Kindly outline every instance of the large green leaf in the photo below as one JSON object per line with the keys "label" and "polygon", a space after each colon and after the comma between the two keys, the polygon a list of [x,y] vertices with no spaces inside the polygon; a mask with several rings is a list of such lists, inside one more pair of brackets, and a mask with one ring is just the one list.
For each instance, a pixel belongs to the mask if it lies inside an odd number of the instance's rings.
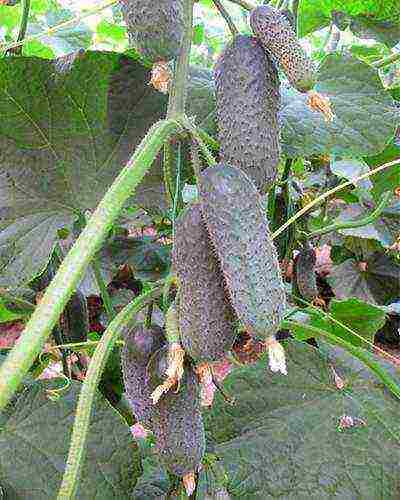
{"label": "large green leaf", "polygon": [[353,33],[360,38],[369,39],[374,39],[385,44],[389,47],[395,47],[400,40],[400,22],[382,21],[378,21],[374,19],[371,19],[365,16],[355,16],[350,23],[350,28]]}
{"label": "large green leaf", "polygon": [[[222,427],[230,428],[231,440],[219,441],[215,451],[221,458],[229,476],[228,490],[233,499],[304,499],[361,498],[365,500],[380,498],[395,500],[400,470],[400,428],[398,420],[399,402],[387,394],[373,377],[365,377],[361,366],[340,352],[334,364],[337,373],[347,385],[341,390],[336,387],[332,368],[313,347],[292,342],[287,346],[288,362],[288,377],[267,374],[265,366],[248,367],[235,371],[228,377],[229,389],[235,390],[240,406],[240,411],[228,414],[220,398],[214,407],[209,420],[214,439]],[[340,419],[344,416],[352,417],[356,425],[351,428],[339,428]],[[257,373],[259,382],[253,387]]]}
{"label": "large green leaf", "polygon": [[399,117],[399,113],[389,92],[384,89],[376,70],[351,56],[331,55],[326,57],[319,70],[316,90],[330,99],[335,117],[332,122],[326,122],[321,114],[311,110],[307,104],[307,97],[293,89],[284,87],[282,94],[282,117],[283,125],[282,136],[284,153],[289,157],[334,154],[347,157],[372,155],[380,152],[394,135]]}
{"label": "large green leaf", "polygon": [[[26,282],[44,269],[60,228],[70,228],[78,214],[94,209],[152,124],[161,119],[165,114],[168,96],[156,91],[150,84],[150,71],[128,57],[108,52],[79,52],[50,62],[35,58],[9,58],[0,60],[0,208],[0,286],[13,286]],[[197,70],[190,75],[188,114],[207,125],[207,118],[213,106],[213,89],[209,72]],[[165,192],[160,156],[136,191],[133,203],[156,212],[164,212],[166,208]]]}
{"label": "large green leaf", "polygon": [[[382,309],[372,304],[367,303],[355,298],[343,300],[332,300],[329,305],[329,313],[330,317],[324,315],[323,313],[319,314],[313,309],[307,309],[303,311],[311,317],[307,324],[326,331],[344,339],[354,345],[361,347],[366,348],[366,344],[362,339],[373,342],[374,336],[379,329],[383,327],[386,321],[386,314]],[[295,327],[296,338],[302,339],[306,339],[312,336],[307,328]],[[357,335],[352,334],[353,331]]]}
{"label": "large green leaf", "polygon": [[[112,53],[90,52],[49,61],[32,58],[9,58],[0,60],[0,213],[0,282],[2,286],[12,286],[30,279],[44,268],[60,228],[70,226],[78,213],[93,209],[131,155],[152,124],[164,115],[167,97],[148,85],[150,78],[149,71],[130,59]],[[160,208],[163,198],[163,186],[159,160],[137,191],[134,203]]]}
{"label": "large green leaf", "polygon": [[[393,190],[399,186],[400,173],[400,163],[399,163],[380,172],[372,177],[373,187],[372,193],[375,199],[379,200],[383,192],[387,190]],[[366,158],[366,162],[372,167],[373,167],[396,160],[400,160],[400,143],[398,138],[400,129],[398,128],[394,139],[380,154]],[[399,123],[400,119],[396,122]]]}
{"label": "large green leaf", "polygon": [[[56,498],[57,492],[61,482],[69,446],[80,384],[75,381],[57,402],[48,398],[45,391],[47,384],[36,382],[29,387],[25,388],[0,416],[0,484],[3,489],[12,491],[20,500],[48,500]],[[128,499],[140,473],[138,450],[130,434],[129,428],[104,398],[98,395],[95,401],[87,445],[87,452],[77,495],[79,499],[106,499],[115,498]]]}
{"label": "large green leaf", "polygon": [[358,298],[366,302],[383,305],[400,297],[400,266],[386,255],[377,254],[361,265],[353,259],[349,259],[334,267],[329,277],[329,281],[337,299],[350,298]]}
{"label": "large green leaf", "polygon": [[331,23],[333,11],[338,11],[353,16],[363,15],[378,21],[384,21],[388,20],[394,22],[400,22],[400,6],[397,0],[305,0],[301,0],[299,7],[299,17],[298,21],[299,33],[301,37],[311,32],[319,29]]}

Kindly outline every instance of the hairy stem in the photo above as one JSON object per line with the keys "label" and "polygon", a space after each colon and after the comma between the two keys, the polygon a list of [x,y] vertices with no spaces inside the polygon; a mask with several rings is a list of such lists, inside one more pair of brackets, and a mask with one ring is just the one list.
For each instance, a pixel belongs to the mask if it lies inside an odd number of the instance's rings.
{"label": "hairy stem", "polygon": [[167,200],[170,207],[172,206],[174,197],[174,174],[173,169],[174,165],[174,154],[173,147],[171,139],[164,144],[163,153],[163,169],[164,183]]}
{"label": "hairy stem", "polygon": [[274,239],[287,229],[289,226],[301,217],[311,209],[335,193],[362,180],[374,175],[383,170],[392,166],[396,165],[400,163],[400,159],[398,159],[382,165],[350,181],[347,181],[339,185],[323,194],[319,196],[300,210],[284,224],[277,230],[273,233],[272,238]]}
{"label": "hairy stem", "polygon": [[308,330],[313,337],[325,337],[331,344],[336,345],[342,348],[358,359],[363,363],[380,379],[393,395],[400,399],[400,387],[388,372],[381,367],[373,358],[373,357],[369,352],[355,346],[343,339],[327,331],[305,324],[290,320],[282,321],[282,329],[288,329],[299,328]]}
{"label": "hairy stem", "polygon": [[95,278],[96,283],[100,291],[100,294],[107,317],[109,321],[112,321],[116,314],[109,294],[101,272],[101,268],[98,256],[95,256],[92,262],[92,267]]}
{"label": "hairy stem", "polygon": [[237,36],[239,34],[239,30],[238,30],[229,13],[225,8],[224,6],[220,0],[213,0],[214,3],[220,14],[225,21],[233,37]]}
{"label": "hairy stem", "polygon": [[126,201],[132,194],[143,178],[166,139],[179,130],[179,124],[174,120],[166,120],[157,123],[152,127],[135,152],[107,192],[88,222],[86,226],[64,260],[29,321],[24,331],[4,362],[0,365],[0,409],[4,408],[15,392],[37,356],[40,352],[70,297],[81,279],[87,267],[103,242],[112,224],[117,217]]}
{"label": "hairy stem", "polygon": [[23,43],[39,39],[43,37],[51,35],[67,27],[73,26],[74,24],[79,22],[84,19],[98,13],[107,8],[118,3],[118,0],[110,0],[102,5],[86,11],[86,12],[75,17],[69,20],[49,28],[49,29],[31,36],[27,37],[23,40],[18,40],[9,44],[1,45],[0,43],[0,50],[8,51],[10,49],[23,45]]}
{"label": "hairy stem", "polygon": [[185,0],[184,5],[185,26],[186,27],[181,46],[179,56],[176,62],[173,86],[170,93],[167,115],[168,118],[174,118],[185,113],[186,100],[187,94],[187,82],[189,70],[189,62],[193,32],[193,8],[194,0]]}
{"label": "hairy stem", "polygon": [[181,121],[182,124],[186,129],[192,136],[194,140],[198,143],[202,153],[209,166],[213,166],[216,162],[214,158],[203,141],[201,135],[196,127],[192,124],[188,118],[184,117]]}
{"label": "hairy stem", "polygon": [[214,151],[218,151],[220,150],[220,146],[219,142],[215,140],[215,139],[202,129],[198,127],[196,127],[199,136],[206,145],[210,147],[210,149]]}
{"label": "hairy stem", "polygon": [[[175,65],[173,84],[170,91],[167,114],[167,118],[175,118],[184,115],[185,111],[187,94],[187,83],[189,71],[189,63],[193,33],[193,8],[194,0],[185,0],[184,5],[185,30],[180,49],[180,53]],[[175,146],[170,140],[164,146],[164,160],[163,164],[164,172],[164,180],[169,206],[172,207],[176,196],[176,163]]]}
{"label": "hairy stem", "polygon": [[228,0],[231,2],[238,5],[246,10],[251,11],[255,9],[257,5],[256,5],[251,2],[247,0]]}
{"label": "hairy stem", "polygon": [[376,68],[381,68],[394,63],[400,60],[400,52],[396,52],[391,55],[387,57],[377,61],[371,64]]}
{"label": "hairy stem", "polygon": [[386,192],[383,196],[382,199],[373,212],[367,216],[361,219],[353,221],[338,222],[330,225],[324,228],[309,233],[308,238],[311,238],[316,236],[320,236],[336,230],[356,228],[365,226],[375,221],[379,216],[387,205],[391,197],[392,196],[390,192]]}
{"label": "hairy stem", "polygon": [[115,318],[110,324],[98,344],[90,363],[80,394],[76,411],[72,435],[66,467],[60,489],[58,493],[57,500],[71,500],[75,499],[81,469],[83,462],[85,453],[87,436],[89,428],[91,411],[97,388],[104,367],[116,341],[120,335],[131,323],[137,313],[159,294],[159,289],[157,288],[142,295],[126,306]]}

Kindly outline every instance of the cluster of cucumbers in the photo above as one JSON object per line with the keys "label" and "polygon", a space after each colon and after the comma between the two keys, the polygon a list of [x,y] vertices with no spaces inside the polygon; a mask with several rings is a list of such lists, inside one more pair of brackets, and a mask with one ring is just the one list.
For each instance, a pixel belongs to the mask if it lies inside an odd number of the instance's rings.
{"label": "cluster of cucumbers", "polygon": [[[181,212],[175,223],[172,270],[179,286],[176,301],[178,339],[185,353],[184,374],[177,390],[167,391],[155,405],[151,397],[155,389],[163,382],[168,364],[168,343],[163,330],[155,326],[136,325],[127,335],[122,355],[123,373],[127,396],[138,422],[155,434],[157,455],[171,473],[183,478],[199,470],[206,449],[200,402],[200,388],[196,367],[223,359],[233,346],[239,325],[255,336],[266,339],[274,336],[284,315],[286,300],[277,254],[273,244],[266,217],[264,196],[277,177],[280,149],[278,114],[280,101],[278,66],[284,71],[291,85],[301,92],[311,91],[315,83],[315,70],[299,43],[287,17],[273,7],[263,5],[254,9],[249,19],[254,36],[238,35],[228,44],[216,63],[214,75],[215,81],[220,150],[219,163],[202,171],[198,177],[199,200]],[[184,30],[183,0],[123,0],[123,11],[131,43],[143,56],[155,62],[177,58]]]}

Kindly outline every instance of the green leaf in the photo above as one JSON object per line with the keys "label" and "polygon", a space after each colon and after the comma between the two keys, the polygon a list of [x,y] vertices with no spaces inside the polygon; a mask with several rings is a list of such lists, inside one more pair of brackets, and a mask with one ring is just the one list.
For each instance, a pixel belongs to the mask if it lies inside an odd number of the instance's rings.
{"label": "green leaf", "polygon": [[20,17],[20,6],[11,7],[3,5],[0,5],[0,18],[1,22],[0,27],[2,28],[6,28],[6,32],[11,35],[11,31],[18,26],[19,21]]}
{"label": "green leaf", "polygon": [[109,38],[116,42],[122,42],[126,39],[127,31],[126,27],[120,26],[114,23],[112,23],[103,19],[97,26],[96,30],[98,35],[104,38]]}
{"label": "green leaf", "polygon": [[[0,484],[6,489],[11,488],[20,500],[56,498],[61,481],[67,456],[74,414],[80,387],[79,382],[71,382],[70,388],[56,401],[49,399],[46,394],[47,383],[36,382],[22,391],[0,416]],[[138,451],[127,426],[118,414],[101,395],[97,396],[93,410],[93,419],[90,427],[86,458],[82,471],[77,498],[90,500],[94,498],[103,499],[116,498],[127,499],[137,480],[140,470]]]}
{"label": "green leaf", "polygon": [[47,45],[37,40],[31,40],[24,43],[23,48],[23,55],[27,57],[38,57],[48,59],[52,59],[55,55],[52,49]]}
{"label": "green leaf", "polygon": [[365,156],[379,153],[394,135],[399,114],[390,93],[384,89],[376,70],[364,63],[350,56],[331,55],[326,57],[319,70],[316,90],[330,99],[335,117],[333,122],[326,122],[321,114],[311,110],[307,104],[307,97],[292,89],[284,88],[282,92],[282,119],[283,125],[282,136],[284,153],[290,157],[301,157],[324,154],[334,154],[338,156],[349,157]]}
{"label": "green leaf", "polygon": [[193,29],[193,40],[192,40],[194,45],[200,45],[202,44],[204,39],[205,29],[204,23],[200,23],[196,25],[195,25]]}
{"label": "green leaf", "polygon": [[[365,174],[370,171],[369,165],[362,160],[353,158],[349,158],[338,160],[334,158],[331,162],[330,167],[331,172],[339,177],[352,181],[359,176]],[[359,186],[365,189],[370,189],[372,185],[371,180],[368,178],[358,182],[358,186]]]}
{"label": "green leaf", "polygon": [[6,306],[6,305],[2,299],[0,299],[0,324],[8,322],[17,320],[22,318],[26,315],[19,313],[9,310]]}
{"label": "green leaf", "polygon": [[[380,172],[372,178],[373,187],[372,192],[375,199],[379,200],[383,192],[390,190],[394,191],[399,186],[400,168],[400,161],[399,163]],[[396,160],[400,159],[400,145],[393,140],[379,155],[373,156],[366,158],[366,162],[372,167],[377,166]]]}
{"label": "green leaf", "polygon": [[[0,60],[0,81],[2,118],[0,125],[0,286],[11,286],[26,282],[44,269],[60,228],[70,228],[78,213],[93,209],[98,203],[151,125],[164,115],[167,97],[149,86],[150,73],[136,62],[116,54],[96,52],[76,54],[53,61],[17,57]],[[139,188],[135,200],[136,204],[162,209],[164,191],[159,160]]]}
{"label": "green leaf", "polygon": [[107,245],[107,252],[116,266],[120,266],[124,264],[129,264],[132,268],[135,278],[147,281],[155,281],[166,277],[169,271],[170,265],[170,253],[171,249],[170,245],[162,245],[153,238],[149,237],[143,237],[141,238],[116,238]]}
{"label": "green leaf", "polygon": [[299,7],[299,17],[298,22],[299,36],[302,37],[311,32],[319,29],[330,24],[332,17],[333,11],[341,12],[353,16],[363,15],[378,21],[385,21],[400,22],[400,7],[397,0],[354,0],[350,1],[346,0],[301,0]]}
{"label": "green leaf", "polygon": [[[41,37],[41,41],[46,44],[59,56],[64,56],[74,51],[82,50],[88,48],[92,39],[92,31],[82,20],[64,29],[56,31],[54,34]],[[45,15],[38,17],[36,26],[29,24],[28,34],[34,34],[46,31],[51,27],[55,26],[72,19],[76,16],[73,12],[67,9],[52,9],[47,11]]]}
{"label": "green leaf", "polygon": [[[288,377],[270,374],[262,364],[237,370],[228,378],[229,386],[237,395],[241,410],[238,414],[234,408],[229,414],[220,398],[212,410],[213,428],[222,433],[222,428],[231,429],[232,439],[219,442],[214,451],[221,458],[229,477],[228,491],[233,499],[315,498],[323,500],[334,498],[360,498],[367,500],[379,498],[395,499],[396,484],[400,469],[400,429],[398,421],[399,402],[385,392],[373,377],[365,377],[361,365],[339,350],[328,350],[330,361],[335,361],[335,370],[347,385],[343,391],[336,388],[331,367],[318,351],[308,345],[291,342],[287,345]],[[340,430],[339,423],[344,414],[351,417],[357,422],[354,427]]]}
{"label": "green leaf", "polygon": [[[380,308],[372,304],[367,303],[354,298],[343,300],[332,300],[329,307],[329,314],[334,320],[321,314],[317,314],[315,310],[309,309],[304,310],[310,315],[310,319],[307,324],[329,332],[346,340],[356,346],[366,348],[366,343],[359,338],[344,327],[334,321],[335,320],[343,324],[367,341],[373,342],[375,333],[386,323],[386,316],[384,311]],[[310,337],[309,333],[305,328],[302,332],[300,327],[296,328],[296,337],[300,340],[306,339]]]}
{"label": "green leaf", "polygon": [[378,21],[365,16],[355,16],[350,23],[350,28],[353,33],[360,38],[365,39],[374,39],[386,45],[391,48],[397,45],[400,39],[400,22],[393,22],[389,20],[385,21]]}
{"label": "green leaf", "polygon": [[354,298],[358,298],[368,303],[384,305],[393,299],[397,299],[400,295],[400,266],[387,256],[379,254],[376,254],[363,265],[352,259],[347,260],[338,266],[334,266],[328,280],[333,289],[337,299]]}
{"label": "green leaf", "polygon": [[[345,229],[340,229],[338,233],[348,237],[350,236],[367,240],[376,240],[385,248],[390,248],[396,241],[398,237],[400,229],[400,203],[390,205],[383,211],[376,221],[367,225],[355,228]],[[372,212],[373,208],[367,209],[356,202],[356,204],[347,204],[341,212],[336,222],[341,222],[356,221],[368,216]],[[347,239],[345,243],[350,243]]]}

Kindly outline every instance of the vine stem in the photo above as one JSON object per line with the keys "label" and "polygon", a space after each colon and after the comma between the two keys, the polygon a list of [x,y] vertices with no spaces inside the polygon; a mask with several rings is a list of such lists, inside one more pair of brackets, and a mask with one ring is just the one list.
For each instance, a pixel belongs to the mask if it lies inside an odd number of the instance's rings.
{"label": "vine stem", "polygon": [[196,128],[186,116],[181,120],[182,124],[191,135],[196,142],[199,146],[209,166],[214,166],[216,163],[216,161],[204,142],[201,135]]}
{"label": "vine stem", "polygon": [[229,0],[230,2],[238,5],[246,10],[251,11],[255,9],[257,5],[253,4],[247,0]]}
{"label": "vine stem", "polygon": [[370,353],[353,345],[345,340],[329,332],[310,325],[305,324],[290,320],[286,320],[282,322],[282,328],[287,329],[299,328],[308,330],[312,335],[314,337],[326,337],[329,341],[331,343],[344,349],[362,362],[378,377],[396,398],[400,399],[400,387],[388,372],[387,372],[375,361]]}
{"label": "vine stem", "polygon": [[219,0],[213,0],[214,3],[221,16],[225,21],[233,37],[237,36],[239,33],[239,31],[232,19],[229,13],[225,8],[221,1]]}
{"label": "vine stem", "polygon": [[372,66],[376,68],[381,68],[391,64],[400,60],[400,52],[397,52],[387,57],[372,63]]}
{"label": "vine stem", "polygon": [[361,175],[350,181],[347,181],[339,185],[323,194],[319,196],[300,210],[292,217],[278,229],[272,234],[272,239],[274,239],[287,229],[290,225],[300,218],[312,208],[331,196],[333,194],[339,191],[360,181],[374,175],[379,172],[385,169],[400,163],[400,159],[398,159],[382,165],[366,173]]}
{"label": "vine stem", "polygon": [[18,40],[4,46],[0,45],[0,50],[8,51],[9,50],[22,45],[26,42],[39,39],[45,36],[51,35],[65,28],[73,25],[86,18],[98,13],[107,8],[118,3],[119,0],[110,0],[102,5],[94,8],[69,20],[49,28],[48,30],[27,37],[23,40]]}
{"label": "vine stem", "polygon": [[81,389],[76,410],[70,446],[65,470],[61,486],[56,500],[71,500],[75,498],[81,469],[84,459],[87,435],[89,430],[90,418],[92,408],[98,384],[104,367],[116,341],[120,335],[132,322],[136,314],[160,293],[159,288],[154,288],[137,298],[129,304],[115,317],[106,330],[98,344],[90,362],[86,376]]}
{"label": "vine stem", "polygon": [[[185,111],[187,95],[187,83],[189,71],[189,65],[191,46],[193,35],[193,12],[194,0],[185,0],[184,5],[184,15],[185,29],[178,58],[175,64],[173,84],[170,92],[167,113],[167,118],[175,118],[184,115]],[[172,167],[174,163],[176,147],[171,141],[167,141],[164,146],[164,162],[163,166],[164,176],[164,182],[169,204],[172,208],[176,197],[176,182],[174,182]],[[181,168],[179,163],[178,168]],[[177,171],[175,168],[175,175]]]}
{"label": "vine stem", "polygon": [[[26,33],[30,8],[30,0],[23,0],[22,3],[23,7],[19,31],[17,39],[17,42],[21,42],[21,45],[18,47],[16,47],[15,54],[21,54],[22,48],[22,44]],[[9,52],[13,51],[9,48]]]}
{"label": "vine stem", "polygon": [[189,71],[189,63],[193,33],[193,10],[194,0],[185,0],[184,6],[185,8],[184,14],[185,22],[185,31],[180,49],[180,53],[176,63],[173,85],[171,91],[168,105],[167,118],[176,118],[185,113],[186,100],[187,96],[187,82]]}
{"label": "vine stem", "polygon": [[116,179],[105,195],[77,240],[67,255],[30,319],[16,344],[0,367],[0,409],[4,408],[10,400],[42,348],[74,290],[78,284],[91,260],[102,244],[112,224],[117,217],[126,201],[132,194],[143,178],[166,139],[180,129],[180,124],[174,120],[164,120],[153,125],[131,158]]}
{"label": "vine stem", "polygon": [[317,236],[321,236],[330,232],[343,229],[348,229],[362,227],[367,225],[375,221],[379,216],[387,205],[389,201],[391,196],[391,192],[386,192],[380,202],[376,207],[374,211],[367,216],[361,219],[353,221],[349,221],[339,222],[332,224],[318,230],[312,232],[308,234],[307,238],[311,238]]}
{"label": "vine stem", "polygon": [[108,319],[110,322],[115,316],[115,312],[110,295],[107,289],[105,282],[101,273],[101,267],[99,257],[95,256],[92,261],[92,267],[96,283],[99,289],[104,308]]}

